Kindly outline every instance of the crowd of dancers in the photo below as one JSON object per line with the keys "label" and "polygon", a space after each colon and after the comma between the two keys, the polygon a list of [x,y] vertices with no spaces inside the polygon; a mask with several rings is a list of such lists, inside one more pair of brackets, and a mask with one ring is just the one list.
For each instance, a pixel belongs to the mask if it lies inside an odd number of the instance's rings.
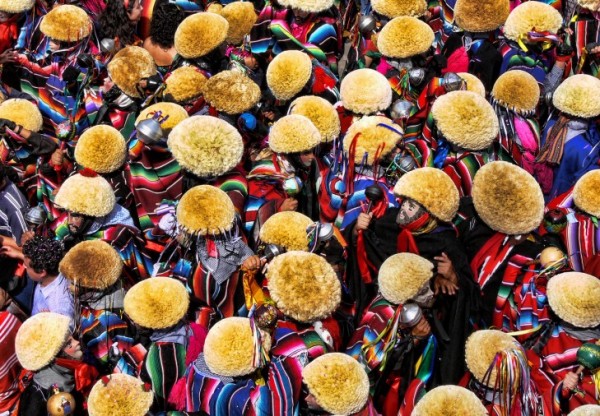
{"label": "crowd of dancers", "polygon": [[480,415],[519,416],[600,415],[600,52],[600,0],[264,0],[215,2],[199,0],[0,0],[0,415],[176,416],[181,415],[377,415],[392,416]]}

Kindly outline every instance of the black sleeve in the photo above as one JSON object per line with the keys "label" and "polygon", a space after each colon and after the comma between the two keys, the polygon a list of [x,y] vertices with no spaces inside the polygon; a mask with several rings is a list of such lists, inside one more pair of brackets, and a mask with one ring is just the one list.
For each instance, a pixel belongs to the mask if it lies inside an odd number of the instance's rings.
{"label": "black sleeve", "polygon": [[499,75],[502,62],[502,55],[492,43],[488,41],[485,41],[473,56],[470,56],[469,72],[475,75],[481,80],[485,87],[486,91],[491,91],[495,82]]}
{"label": "black sleeve", "polygon": [[453,52],[463,46],[463,33],[452,33],[445,42],[442,50],[442,54],[447,58],[451,56]]}
{"label": "black sleeve", "polygon": [[457,274],[459,290],[455,296],[437,294],[434,308],[435,314],[449,340],[444,340],[442,336],[438,336],[439,348],[441,358],[438,382],[442,384],[456,384],[464,374],[464,345],[473,328],[472,324],[479,321],[480,300],[481,298],[479,288],[473,278],[468,258],[453,229],[447,229],[442,231],[424,234],[417,237],[417,243],[422,256],[430,260],[444,252],[448,255]]}
{"label": "black sleeve", "polygon": [[44,155],[49,154],[55,151],[58,147],[56,143],[49,138],[41,134],[32,132],[28,140],[27,139],[28,144],[32,149],[32,153],[35,155]]}
{"label": "black sleeve", "polygon": [[[345,280],[348,287],[349,293],[355,303],[356,310],[355,319],[355,325],[359,324],[362,314],[376,295],[378,290],[377,281],[377,272],[372,272],[371,275],[372,282],[368,284],[362,278],[358,264],[356,240],[353,238],[352,233],[355,223],[351,223],[345,228],[343,235],[348,243],[346,263],[346,276]],[[396,252],[396,243],[398,232],[398,226],[394,223],[398,210],[397,208],[390,208],[382,218],[372,220],[368,229],[363,232],[366,254],[370,263],[378,270],[382,263],[390,256]]]}

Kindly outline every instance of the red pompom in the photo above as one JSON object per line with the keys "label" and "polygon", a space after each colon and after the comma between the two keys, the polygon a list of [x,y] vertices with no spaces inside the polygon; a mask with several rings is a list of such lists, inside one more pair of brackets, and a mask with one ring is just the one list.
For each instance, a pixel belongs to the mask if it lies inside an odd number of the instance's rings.
{"label": "red pompom", "polygon": [[314,69],[315,80],[314,81],[312,91],[313,89],[313,93],[318,94],[322,93],[328,89],[334,88],[336,84],[336,80],[329,75],[325,70],[325,69],[317,65]]}
{"label": "red pompom", "polygon": [[82,176],[91,178],[96,177],[99,175],[93,170],[89,168],[85,168],[81,170],[80,169],[79,174]]}

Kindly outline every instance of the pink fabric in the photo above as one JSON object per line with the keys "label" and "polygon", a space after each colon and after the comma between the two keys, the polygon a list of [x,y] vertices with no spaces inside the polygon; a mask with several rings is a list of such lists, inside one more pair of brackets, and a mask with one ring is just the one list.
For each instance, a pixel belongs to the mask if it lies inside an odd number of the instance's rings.
{"label": "pink fabric", "polygon": [[469,58],[467,53],[464,47],[460,47],[453,52],[447,59],[447,66],[442,71],[443,74],[450,72],[457,73],[464,72],[468,72],[469,62]]}
{"label": "pink fabric", "polygon": [[524,169],[535,177],[545,194],[551,191],[553,183],[553,171],[551,167],[544,163],[534,162],[539,151],[539,146],[537,139],[528,122],[520,116],[515,116],[514,122],[516,133],[520,140],[523,148],[521,164]]}
{"label": "pink fabric", "polygon": [[306,42],[308,37],[308,32],[313,26],[311,23],[313,19],[308,19],[304,23],[300,24],[293,22],[290,26],[293,37],[298,40],[302,42]]}
{"label": "pink fabric", "polygon": [[[197,358],[203,350],[204,344],[208,331],[206,327],[190,322],[189,327],[192,333],[188,341],[188,345],[186,353],[186,367],[189,367]],[[186,401],[186,377],[184,376],[179,379],[174,385],[169,393],[168,402],[173,405],[176,409],[181,411],[185,409]]]}
{"label": "pink fabric", "polygon": [[538,151],[538,145],[536,137],[532,131],[530,126],[525,120],[520,117],[514,117],[514,123],[516,132],[521,142],[523,148],[522,167],[531,174],[533,175],[535,158]]}
{"label": "pink fabric", "polygon": [[551,191],[553,183],[553,171],[551,167],[544,163],[535,163],[533,166],[533,175],[540,185],[542,190],[544,194],[548,194]]}
{"label": "pink fabric", "polygon": [[387,72],[393,68],[387,61],[384,57],[382,57],[377,67],[376,68],[377,71],[384,75],[386,75]]}
{"label": "pink fabric", "polygon": [[4,311],[0,313],[0,342],[3,346],[0,350],[0,368],[2,372],[0,379],[0,413],[8,411],[14,407],[18,401],[20,396],[19,385],[19,375],[21,371],[21,366],[16,356],[15,347],[15,341],[17,333],[21,325],[20,321],[13,315],[8,312]]}
{"label": "pink fabric", "polygon": [[195,323],[190,323],[189,326],[192,332],[186,353],[186,366],[190,365],[190,364],[196,360],[199,355],[203,350],[205,339],[207,335],[208,331],[205,327]]}

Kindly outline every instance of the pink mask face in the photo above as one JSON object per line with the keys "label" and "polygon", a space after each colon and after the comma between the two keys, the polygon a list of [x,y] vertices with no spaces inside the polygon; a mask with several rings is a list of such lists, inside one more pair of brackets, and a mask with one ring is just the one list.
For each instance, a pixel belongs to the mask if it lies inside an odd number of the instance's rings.
{"label": "pink mask face", "polygon": [[80,342],[76,340],[70,335],[63,350],[66,355],[73,359],[77,360],[81,360],[83,356],[83,353],[81,349]]}
{"label": "pink mask face", "polygon": [[415,220],[421,216],[423,212],[423,208],[416,202],[409,199],[404,199],[401,205],[396,219],[396,223],[400,225],[405,225],[410,223]]}
{"label": "pink mask face", "polygon": [[101,85],[100,89],[103,93],[107,92],[114,86],[114,82],[112,81],[110,77],[106,77],[103,81],[104,81],[102,87]]}
{"label": "pink mask face", "polygon": [[258,63],[255,57],[251,55],[244,57],[244,62],[247,67],[253,70],[254,70],[258,67]]}

